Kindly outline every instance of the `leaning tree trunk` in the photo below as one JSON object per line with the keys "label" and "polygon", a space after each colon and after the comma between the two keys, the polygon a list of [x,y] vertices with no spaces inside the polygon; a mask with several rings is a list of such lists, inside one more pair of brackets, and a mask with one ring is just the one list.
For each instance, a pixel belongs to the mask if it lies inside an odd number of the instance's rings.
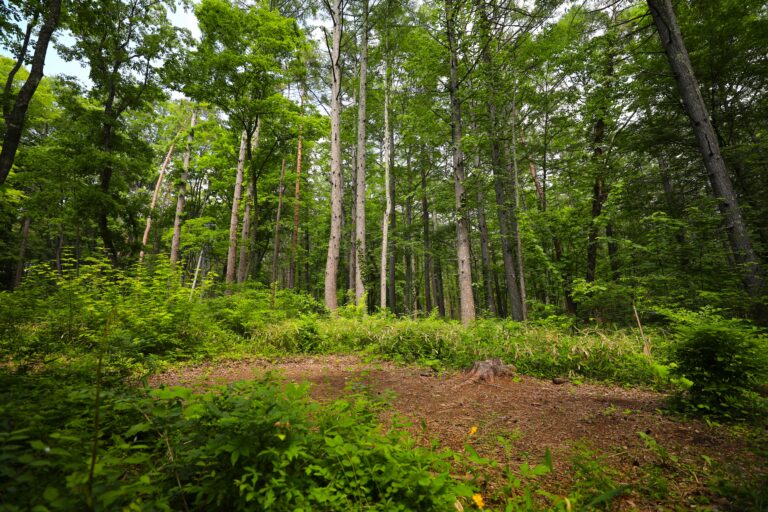
{"label": "leaning tree trunk", "polygon": [[25,123],[27,110],[39,84],[42,79],[47,50],[53,33],[58,25],[61,9],[62,0],[51,0],[48,5],[48,15],[38,34],[29,74],[27,79],[17,95],[15,103],[9,114],[5,118],[5,133],[3,139],[2,149],[0,149],[0,186],[4,183],[8,176],[13,165]]}
{"label": "leaning tree trunk", "polygon": [[342,210],[342,184],[340,126],[341,118],[341,68],[340,64],[342,23],[342,0],[334,0],[331,9],[333,24],[331,59],[332,76],[331,127],[331,220],[329,240],[325,272],[324,295],[326,307],[334,313],[337,308],[337,275],[340,255]]}
{"label": "leaning tree trunk", "polygon": [[237,229],[239,221],[239,211],[241,199],[247,138],[247,134],[242,132],[241,137],[235,184],[233,196],[233,200],[231,212],[229,234],[229,241],[227,257],[227,264],[225,281],[228,286],[232,284],[235,280],[237,271],[236,263],[237,257]]}
{"label": "leaning tree trunk", "polygon": [[183,162],[183,167],[181,179],[178,184],[177,201],[172,242],[171,247],[170,261],[172,266],[176,265],[179,259],[181,235],[181,228],[186,199],[187,185],[189,178],[189,172],[191,152],[191,146],[194,136],[194,131],[197,112],[193,109],[191,117],[190,126]]}
{"label": "leaning tree trunk", "polygon": [[161,167],[151,201],[146,221],[146,224],[142,239],[142,246],[139,257],[139,262],[143,261],[145,254],[144,250],[148,242],[152,220],[152,214],[156,204],[163,181],[166,170],[168,166],[175,146],[175,142],[172,142]]}
{"label": "leaning tree trunk", "polygon": [[362,11],[363,16],[360,48],[360,64],[358,110],[357,159],[355,197],[355,233],[354,237],[355,243],[355,256],[354,260],[355,268],[355,302],[357,306],[361,306],[365,292],[364,273],[364,267],[366,259],[366,224],[365,208],[366,186],[366,117],[367,83],[368,39],[368,0],[363,0]]}
{"label": "leaning tree trunk", "polygon": [[470,256],[469,223],[467,215],[467,198],[464,184],[465,178],[465,169],[464,154],[461,146],[462,132],[462,119],[461,106],[459,97],[458,56],[455,22],[455,7],[452,0],[446,0],[446,27],[448,47],[450,54],[450,68],[449,87],[451,110],[452,148],[452,164],[454,180],[457,238],[457,258],[459,278],[460,318],[463,324],[467,325],[475,319],[475,307],[472,286],[472,278]]}
{"label": "leaning tree trunk", "polygon": [[671,0],[647,0],[650,11],[656,25],[662,45],[673,73],[696,139],[714,194],[720,201],[719,207],[725,221],[731,250],[737,263],[742,267],[742,277],[745,289],[753,297],[757,297],[761,294],[763,286],[763,275],[759,260],[753,248],[733,186],[720,151],[719,143],[716,136],[688,55],[674,11]]}

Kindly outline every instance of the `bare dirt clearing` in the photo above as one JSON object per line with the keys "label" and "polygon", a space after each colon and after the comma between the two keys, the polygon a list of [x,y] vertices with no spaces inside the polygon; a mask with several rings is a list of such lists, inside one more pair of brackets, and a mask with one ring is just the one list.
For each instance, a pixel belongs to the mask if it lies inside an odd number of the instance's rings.
{"label": "bare dirt clearing", "polygon": [[[424,368],[399,366],[386,362],[366,362],[358,356],[295,356],[274,361],[259,360],[223,362],[174,370],[154,377],[151,385],[183,385],[198,388],[255,378],[274,370],[287,381],[310,382],[310,396],[319,401],[336,399],[353,392],[363,392],[377,397],[392,393],[392,410],[412,421],[412,433],[421,440],[438,439],[441,445],[460,451],[469,442],[480,454],[516,468],[523,462],[539,463],[548,447],[552,452],[556,470],[542,482],[550,492],[567,493],[572,481],[571,455],[582,445],[601,457],[602,463],[614,469],[615,482],[635,484],[647,478],[647,465],[665,466],[658,452],[649,449],[639,433],[648,435],[677,460],[676,468],[667,468],[669,496],[676,506],[690,507],[708,492],[702,477],[708,464],[706,458],[743,467],[747,476],[762,464],[749,450],[746,442],[722,428],[713,429],[701,422],[676,419],[660,412],[665,396],[656,392],[605,385],[564,383],[560,384],[523,375],[499,377],[492,382],[469,382],[466,373],[435,374]],[[620,509],[658,510],[660,505],[632,491],[620,500]],[[504,451],[499,435],[511,442],[512,450]],[[499,485],[492,476],[486,485],[495,487]],[[477,427],[477,433],[470,435],[471,427]]]}

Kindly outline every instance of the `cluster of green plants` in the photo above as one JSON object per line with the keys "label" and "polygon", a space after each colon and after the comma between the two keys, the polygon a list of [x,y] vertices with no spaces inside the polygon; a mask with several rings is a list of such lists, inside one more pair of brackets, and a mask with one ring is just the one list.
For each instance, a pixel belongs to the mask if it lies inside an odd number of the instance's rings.
{"label": "cluster of green plants", "polygon": [[416,447],[402,429],[384,430],[376,419],[382,406],[360,396],[323,406],[308,401],[305,387],[279,384],[271,380],[244,382],[198,394],[186,388],[147,388],[127,386],[116,376],[105,375],[103,386],[98,392],[88,377],[95,369],[57,366],[37,375],[4,374],[0,410],[0,510],[449,510],[459,497],[471,495],[471,489],[450,479],[450,453]]}

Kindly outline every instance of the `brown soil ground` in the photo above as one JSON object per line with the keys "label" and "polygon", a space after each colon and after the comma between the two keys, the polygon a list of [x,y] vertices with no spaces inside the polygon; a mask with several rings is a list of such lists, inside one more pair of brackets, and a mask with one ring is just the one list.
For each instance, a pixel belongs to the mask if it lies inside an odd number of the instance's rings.
{"label": "brown soil ground", "polygon": [[[275,370],[287,381],[309,381],[311,397],[320,401],[338,399],[353,391],[363,391],[374,396],[391,395],[392,410],[412,422],[411,432],[426,445],[433,438],[452,450],[461,451],[470,443],[480,455],[498,461],[501,466],[519,467],[523,462],[539,463],[549,447],[556,469],[539,483],[550,492],[563,495],[572,492],[576,473],[573,456],[580,452],[589,461],[599,460],[615,483],[633,485],[634,489],[614,501],[614,508],[621,510],[661,510],[690,509],[719,510],[729,508],[727,501],[708,491],[706,481],[713,470],[706,458],[747,478],[757,478],[754,468],[765,468],[765,461],[750,452],[747,441],[724,428],[713,428],[699,421],[682,420],[661,412],[665,396],[651,391],[593,384],[559,384],[523,375],[499,378],[492,383],[472,382],[462,373],[435,374],[423,368],[398,366],[385,362],[365,362],[358,356],[335,356],[292,357],[274,361],[258,360],[225,362],[173,370],[155,377],[152,384],[183,385],[199,388],[254,378]],[[481,482],[489,496],[497,492],[503,483],[500,470],[489,470]],[[652,437],[671,457],[667,458],[647,447],[639,432]],[[498,436],[507,440],[512,448],[505,450]],[[652,474],[662,474],[663,480],[653,479]],[[598,480],[599,473],[592,473],[592,481]],[[470,436],[471,427],[477,427],[477,432]]]}

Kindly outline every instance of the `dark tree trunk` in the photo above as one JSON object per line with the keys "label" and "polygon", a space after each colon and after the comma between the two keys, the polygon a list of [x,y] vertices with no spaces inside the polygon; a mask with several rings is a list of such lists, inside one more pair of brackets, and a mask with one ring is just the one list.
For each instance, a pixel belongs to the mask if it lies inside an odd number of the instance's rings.
{"label": "dark tree trunk", "polygon": [[744,286],[751,297],[758,297],[763,291],[763,276],[760,263],[756,255],[727,169],[721,155],[720,148],[685,46],[675,14],[670,0],[647,0],[648,5],[677,84],[687,116],[689,117],[704,165],[708,173],[713,192],[720,202],[719,208],[724,218],[731,250],[737,263],[741,268]]}
{"label": "dark tree trunk", "polygon": [[5,118],[6,129],[0,154],[0,186],[4,183],[8,176],[13,165],[23,130],[29,105],[43,76],[44,67],[46,55],[50,40],[58,25],[61,9],[61,0],[50,0],[46,19],[39,31],[29,75],[17,96],[13,107]]}
{"label": "dark tree trunk", "polygon": [[485,198],[482,189],[481,184],[478,184],[476,195],[478,203],[477,210],[478,220],[478,224],[480,232],[482,273],[485,293],[486,305],[489,311],[495,316],[497,312],[493,293],[491,261],[490,252],[490,239],[485,215],[484,202]]}
{"label": "dark tree trunk", "polygon": [[[393,236],[390,241],[388,255],[389,260],[387,270],[388,274],[387,283],[387,305],[393,313],[397,313],[396,288],[397,243],[394,236],[397,225],[396,206],[396,200],[394,167],[390,164],[390,178],[391,182],[390,189],[390,199],[392,207],[390,221],[390,230]],[[391,154],[394,155],[394,149],[392,143],[392,138],[390,135],[390,142]]]}

